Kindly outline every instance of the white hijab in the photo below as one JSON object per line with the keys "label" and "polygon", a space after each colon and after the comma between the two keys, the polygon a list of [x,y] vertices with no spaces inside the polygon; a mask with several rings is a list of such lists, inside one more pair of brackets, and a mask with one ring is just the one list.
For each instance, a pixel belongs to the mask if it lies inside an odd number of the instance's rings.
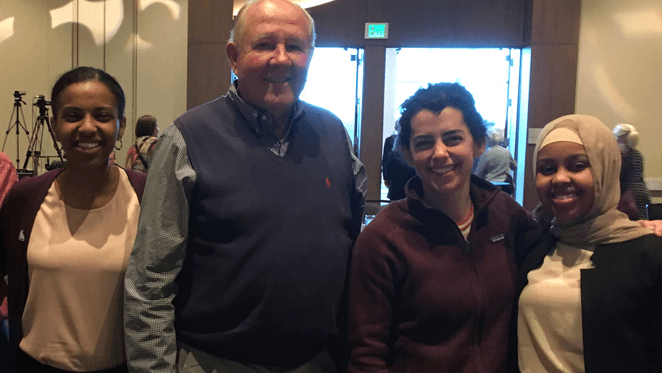
{"label": "white hijab", "polygon": [[588,214],[572,222],[561,224],[554,220],[552,229],[559,237],[562,243],[574,246],[592,246],[600,244],[622,242],[653,233],[649,229],[645,229],[639,223],[628,220],[628,216],[616,209],[620,199],[620,185],[619,178],[621,163],[620,149],[612,133],[601,121],[594,117],[586,115],[567,115],[552,121],[543,128],[534,151],[533,164],[535,178],[537,158],[541,147],[555,141],[567,141],[561,138],[550,141],[544,139],[556,128],[568,128],[577,135],[581,141],[588,156],[592,172],[595,196],[595,202]]}

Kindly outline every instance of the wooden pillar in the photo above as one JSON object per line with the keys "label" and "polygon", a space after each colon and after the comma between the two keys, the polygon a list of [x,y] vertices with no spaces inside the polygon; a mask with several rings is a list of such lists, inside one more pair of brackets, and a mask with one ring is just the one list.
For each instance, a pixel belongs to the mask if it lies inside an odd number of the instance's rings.
{"label": "wooden pillar", "polygon": [[[541,128],[549,122],[561,116],[574,113],[575,109],[575,103],[581,0],[532,0],[530,45],[531,57],[531,68],[528,105],[528,128]],[[534,144],[529,144],[526,150],[526,170],[524,184],[524,207],[528,210],[533,209],[539,201],[535,189],[535,180],[532,169]]]}
{"label": "wooden pillar", "polygon": [[223,0],[190,0],[188,4],[188,53],[187,76],[187,109],[194,107],[211,100],[227,92],[231,79],[230,67],[225,54],[225,47],[232,25],[233,1]]}
{"label": "wooden pillar", "polygon": [[364,78],[363,85],[361,123],[359,139],[359,157],[366,168],[368,180],[368,190],[367,199],[380,199],[381,181],[381,162],[384,102],[385,66],[385,47],[365,47],[364,52]]}

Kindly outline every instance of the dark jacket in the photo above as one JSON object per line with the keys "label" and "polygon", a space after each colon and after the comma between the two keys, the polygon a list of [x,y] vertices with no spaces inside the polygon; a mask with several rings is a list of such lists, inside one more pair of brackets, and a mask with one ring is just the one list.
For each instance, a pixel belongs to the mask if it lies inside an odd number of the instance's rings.
{"label": "dark jacket", "polygon": [[382,161],[382,167],[383,179],[388,185],[388,199],[394,201],[406,198],[405,189],[405,185],[412,177],[416,176],[416,172],[414,168],[407,164],[398,146],[394,144],[396,136],[392,135],[386,139],[384,146]]}
{"label": "dark jacket", "polygon": [[[16,353],[22,334],[21,323],[29,288],[28,277],[27,249],[34,220],[54,180],[65,169],[56,169],[35,177],[24,178],[15,184],[4,202],[0,211],[0,233],[3,237],[0,241],[0,276],[8,276],[10,284],[7,294],[0,290],[0,299],[7,295],[9,308],[8,315],[10,330],[10,343],[12,351],[12,355]],[[139,202],[141,201],[146,178],[145,174],[129,170],[125,170],[131,184],[136,192]]]}
{"label": "dark jacket", "polygon": [[[585,369],[586,373],[662,372],[662,238],[650,234],[627,242],[598,245],[591,258],[595,268],[581,270],[581,296]],[[523,263],[518,281],[513,320],[517,320],[517,301],[522,290],[528,282],[527,276],[529,272],[541,266],[546,255],[551,249],[550,245],[542,245],[529,254]],[[511,331],[511,345],[517,346],[516,321]]]}
{"label": "dark jacket", "polygon": [[[531,244],[542,236],[542,228],[509,196],[482,179],[472,176],[471,197],[474,204],[474,218],[467,242],[454,221],[438,210],[428,208],[409,192],[407,199],[392,203],[379,213],[358,238],[355,248],[350,279],[350,339],[351,353],[350,372],[505,372],[508,333],[517,276],[517,264]],[[407,186],[422,195],[421,180],[416,176]]]}

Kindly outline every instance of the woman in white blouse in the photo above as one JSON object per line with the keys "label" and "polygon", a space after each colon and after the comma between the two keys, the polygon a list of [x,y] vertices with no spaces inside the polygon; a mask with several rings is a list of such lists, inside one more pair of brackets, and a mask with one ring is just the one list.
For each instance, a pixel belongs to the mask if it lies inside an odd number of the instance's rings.
{"label": "woman in white blouse", "polygon": [[122,317],[124,275],[136,232],[145,175],[116,167],[110,160],[111,151],[120,148],[126,121],[124,115],[125,98],[122,89],[115,79],[102,70],[89,67],[79,67],[59,77],[52,90],[53,134],[66,153],[67,161],[66,169],[57,169],[38,176],[22,179],[15,185],[0,210],[0,224],[2,236],[0,243],[0,275],[8,275],[10,339],[16,372],[126,372]]}
{"label": "woman in white blouse", "polygon": [[555,218],[552,229],[558,240],[554,248],[531,253],[524,262],[520,278],[517,327],[519,369],[523,372],[662,372],[662,240],[616,209],[619,199],[620,150],[610,130],[596,118],[584,115],[568,115],[551,122],[543,129],[534,152],[537,193],[543,205],[553,211]]}

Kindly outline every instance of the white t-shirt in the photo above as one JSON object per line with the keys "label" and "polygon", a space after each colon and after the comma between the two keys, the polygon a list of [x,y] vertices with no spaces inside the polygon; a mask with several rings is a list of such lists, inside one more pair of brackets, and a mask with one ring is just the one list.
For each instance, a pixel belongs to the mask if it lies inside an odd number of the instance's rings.
{"label": "white t-shirt", "polygon": [[590,258],[593,254],[593,247],[586,249],[572,247],[558,243],[554,251],[546,256],[541,267],[528,273],[528,284],[522,291],[519,302],[518,325],[518,345],[519,365],[521,373],[552,372],[585,372],[584,360],[580,278],[582,269],[592,268],[593,264]]}
{"label": "white t-shirt", "polygon": [[22,320],[24,337],[19,345],[22,350],[40,362],[59,369],[74,371],[92,371],[114,367],[126,361],[123,336],[123,295],[125,271],[136,234],[140,208],[138,199],[124,171],[120,169],[120,181],[112,199],[105,206],[91,210],[79,210],[65,205],[58,194],[53,183],[35,218],[27,253],[29,279],[30,283],[26,305]]}

